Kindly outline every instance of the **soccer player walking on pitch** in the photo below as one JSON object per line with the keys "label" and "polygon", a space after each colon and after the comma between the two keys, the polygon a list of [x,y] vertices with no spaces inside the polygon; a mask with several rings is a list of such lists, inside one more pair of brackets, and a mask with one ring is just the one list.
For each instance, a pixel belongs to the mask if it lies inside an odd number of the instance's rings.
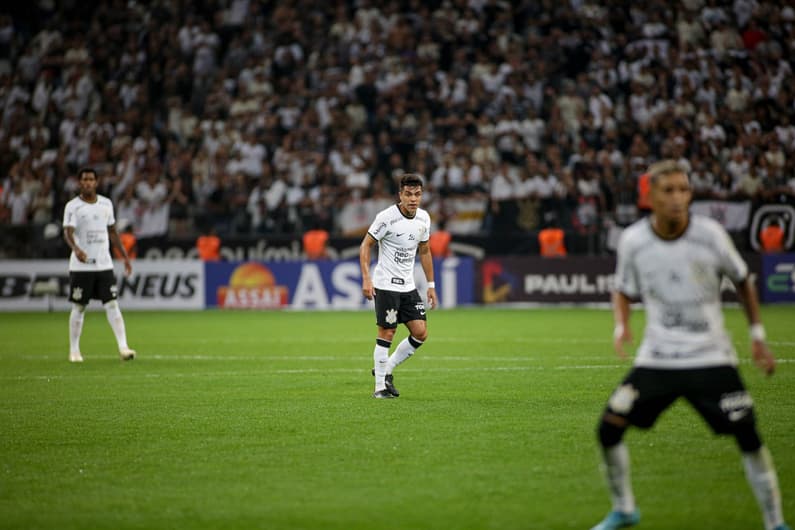
{"label": "soccer player walking on pitch", "polygon": [[[405,174],[401,177],[399,191],[399,203],[378,213],[360,245],[360,263],[362,275],[362,292],[368,300],[375,299],[376,320],[378,331],[374,353],[375,398],[384,399],[398,397],[400,392],[394,387],[393,370],[412,355],[427,339],[426,315],[425,306],[415,286],[414,279],[415,257],[419,249],[420,262],[428,283],[427,299],[431,308],[437,306],[432,257],[428,243],[430,232],[430,218],[427,212],[419,207],[423,190],[423,180],[418,174]],[[396,329],[399,323],[404,323],[411,334],[399,344],[390,357],[389,352]],[[371,248],[377,241],[379,245],[378,261],[371,276],[370,272]]]}
{"label": "soccer player walking on pitch", "polygon": [[621,440],[629,425],[650,428],[661,413],[681,396],[688,401],[716,433],[734,435],[740,449],[747,478],[761,508],[766,530],[789,530],[783,519],[781,497],[773,461],[756,428],[752,401],[741,380],[737,366],[737,355],[725,329],[720,302],[721,277],[727,276],[733,281],[749,322],[752,356],[756,365],[769,376],[775,370],[775,359],[767,347],[755,288],[749,276],[747,267],[723,227],[710,218],[689,215],[691,188],[685,170],[674,161],[662,161],[649,168],[652,214],[626,229],[620,238],[617,257],[616,290],[613,295],[615,323],[614,346],[619,356],[625,359],[624,344],[631,341],[629,322],[630,301],[641,298],[646,310],[646,329],[631,371],[610,397],[598,428],[613,509],[593,530],[611,530],[635,525],[640,519],[631,487],[628,450]]}
{"label": "soccer player walking on pitch", "polygon": [[83,362],[79,344],[86,307],[91,299],[99,299],[104,304],[108,321],[117,340],[119,355],[122,360],[133,360],[136,354],[127,344],[125,325],[117,300],[117,291],[109,245],[109,236],[124,261],[125,273],[128,277],[132,271],[131,263],[116,231],[113,205],[108,198],[97,194],[98,177],[95,169],[85,168],[78,172],[80,194],[66,204],[64,212],[64,238],[72,251],[69,262],[70,280],[70,298],[72,305],[69,321],[70,335],[70,346],[69,361],[74,362]]}

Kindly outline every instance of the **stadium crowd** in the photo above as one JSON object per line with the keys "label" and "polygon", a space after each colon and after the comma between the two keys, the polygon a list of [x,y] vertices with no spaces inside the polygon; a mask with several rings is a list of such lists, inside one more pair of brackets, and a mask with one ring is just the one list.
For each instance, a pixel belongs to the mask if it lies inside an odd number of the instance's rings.
{"label": "stadium crowd", "polygon": [[690,167],[696,197],[790,202],[795,196],[795,1],[746,0],[608,1],[451,0],[349,1],[164,0],[148,2],[108,0],[99,2],[32,2],[7,9],[0,19],[0,222],[20,230],[60,220],[64,204],[76,194],[76,170],[84,165],[98,169],[102,193],[114,199],[118,218],[130,223],[140,239],[191,236],[210,225],[221,235],[299,233],[315,226],[343,235],[340,211],[358,201],[395,197],[395,176],[407,170],[427,176],[426,203],[436,222],[449,214],[448,202],[463,197],[483,200],[483,234],[530,230],[552,223],[583,233],[600,229],[606,220],[625,225],[637,216],[638,177],[651,162],[667,156]]}

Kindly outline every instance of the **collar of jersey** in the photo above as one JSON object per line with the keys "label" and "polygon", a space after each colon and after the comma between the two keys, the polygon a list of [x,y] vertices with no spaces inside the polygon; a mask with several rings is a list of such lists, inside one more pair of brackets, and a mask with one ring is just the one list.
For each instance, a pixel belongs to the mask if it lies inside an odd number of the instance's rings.
{"label": "collar of jersey", "polygon": [[683,231],[675,237],[668,238],[663,236],[656,231],[652,222],[651,221],[651,216],[648,217],[647,220],[649,228],[654,237],[661,241],[666,242],[673,242],[677,241],[685,236],[690,229],[692,222],[692,215],[688,215],[687,224]]}
{"label": "collar of jersey", "polygon": [[411,220],[416,218],[416,212],[415,215],[410,217],[405,214],[400,207],[399,203],[398,205],[397,203],[396,206],[399,212],[404,218],[409,219]]}

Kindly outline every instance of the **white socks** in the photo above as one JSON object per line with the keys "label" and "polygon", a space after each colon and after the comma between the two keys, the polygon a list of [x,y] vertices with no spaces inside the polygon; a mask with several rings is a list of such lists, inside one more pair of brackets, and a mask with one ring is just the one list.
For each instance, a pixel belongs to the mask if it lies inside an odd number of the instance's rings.
{"label": "white socks", "polygon": [[631,485],[630,476],[630,462],[628,449],[625,444],[622,442],[614,446],[603,450],[604,461],[605,465],[605,473],[613,505],[613,510],[628,513],[634,512],[636,508],[634,496]]}
{"label": "white socks", "polygon": [[381,338],[376,339],[376,344],[373,355],[374,360],[375,392],[386,389],[385,380],[385,376],[392,373],[395,368],[411,356],[423,343],[410,335],[401,341],[392,355],[389,355],[389,350],[391,346],[392,342]]}
{"label": "white socks", "polygon": [[128,349],[125,326],[123,318],[117,301],[113,300],[108,302],[104,305],[106,312],[107,319],[111,327],[116,338],[119,350],[124,350]]}
{"label": "white socks", "polygon": [[763,446],[755,452],[742,452],[742,460],[744,465],[746,476],[761,509],[766,530],[772,530],[777,526],[784,523],[782,509],[781,496],[776,471],[770,454],[767,447]]}
{"label": "white socks", "polygon": [[376,344],[373,355],[374,361],[375,389],[376,392],[385,389],[385,381],[386,369],[388,361],[388,354],[391,342],[384,339],[376,339]]}
{"label": "white socks", "polygon": [[84,321],[84,314],[86,307],[82,305],[73,303],[69,319],[69,333],[70,353],[76,353],[80,352],[80,338]]}
{"label": "white socks", "polygon": [[410,335],[401,341],[393,354],[389,358],[386,367],[386,373],[391,374],[395,368],[401,364],[411,356],[423,343]]}
{"label": "white socks", "polygon": [[[747,478],[762,511],[766,530],[772,530],[778,526],[784,524],[781,497],[777,476],[770,453],[766,447],[762,446],[758,451],[741,454]],[[630,461],[627,447],[622,442],[603,451],[606,475],[614,510],[626,513],[633,512],[636,508],[630,480]]]}

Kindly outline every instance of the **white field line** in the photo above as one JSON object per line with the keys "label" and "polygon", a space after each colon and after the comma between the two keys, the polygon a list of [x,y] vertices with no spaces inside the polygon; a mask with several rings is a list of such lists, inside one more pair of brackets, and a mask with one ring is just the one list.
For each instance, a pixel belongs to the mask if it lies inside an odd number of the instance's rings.
{"label": "white field line", "polygon": [[[174,354],[140,354],[138,359],[145,360],[168,361],[206,361],[217,362],[240,361],[268,362],[291,361],[332,362],[344,362],[349,361],[356,362],[363,357],[367,357],[370,352],[355,352],[345,355],[270,355],[266,354],[248,355]],[[472,355],[418,355],[413,358],[414,363],[418,361],[423,363],[440,361],[451,362],[473,362],[538,363],[552,360],[563,361],[609,361],[615,359],[610,352],[593,352],[588,354],[578,355],[553,355],[544,357],[520,355],[508,356]],[[65,356],[61,354],[51,355],[12,355],[0,356],[0,360],[7,359],[15,359],[29,361],[65,360]],[[89,363],[91,359],[98,360],[105,360],[114,357],[102,354],[96,354],[92,356],[84,356]],[[795,360],[779,356],[775,359],[780,363],[795,362]],[[750,363],[750,360],[740,357],[740,364]],[[627,361],[621,364],[629,366],[631,362]]]}
{"label": "white field line", "polygon": [[[269,337],[237,337],[228,339],[220,337],[214,338],[182,338],[172,341],[160,339],[157,342],[168,344],[200,344],[215,345],[238,344],[286,344],[361,343],[362,339],[358,337],[353,338],[349,335],[337,337],[318,337],[314,336],[277,338]],[[487,338],[479,337],[478,341],[483,344],[503,344],[507,343],[522,344],[595,344],[604,345],[612,343],[612,338],[607,336],[603,339],[529,336],[523,337]],[[437,343],[467,344],[473,342],[471,337],[455,337],[449,336],[441,337],[430,335],[428,344]],[[768,340],[767,344],[772,347],[781,346],[789,347],[795,345],[795,341],[785,340]],[[741,347],[746,344],[745,340],[740,339],[732,341]]]}
{"label": "white field line", "polygon": [[[129,373],[115,374],[111,377],[162,379],[234,377],[254,377],[266,375],[292,375],[313,374],[346,373],[364,375],[368,371],[360,367],[354,368],[307,368],[285,369],[267,369],[251,371],[200,372],[156,373]],[[535,365],[527,366],[467,367],[437,367],[407,368],[400,370],[407,373],[449,373],[472,372],[532,372],[578,370],[588,371],[593,370],[613,370],[622,368],[629,369],[630,363],[611,363],[607,364],[562,365],[548,366]],[[92,378],[106,378],[110,376],[106,373],[73,373],[75,374],[8,376],[0,376],[0,381],[43,381]],[[151,356],[165,359],[196,360],[194,356],[188,358],[179,356]],[[795,363],[795,359],[778,359],[779,364],[786,364]],[[218,357],[208,357],[204,360],[224,361],[230,358]],[[483,360],[482,358],[472,357],[466,360]],[[742,360],[740,364],[749,364],[750,360]],[[351,360],[351,358],[339,358],[338,360]],[[312,358],[302,360],[316,360]],[[523,361],[529,360],[524,357]]]}
{"label": "white field line", "polygon": [[[155,373],[142,374],[138,373],[117,374],[112,377],[163,379],[177,378],[255,377],[265,375],[293,375],[312,374],[349,373],[369,376],[369,373],[361,368],[332,368],[328,369],[314,368],[304,369],[283,369],[248,371],[206,372],[170,373],[165,374]],[[621,367],[622,365],[585,365],[581,366],[567,366],[545,367],[541,366],[491,367],[448,367],[413,369],[404,369],[404,373],[428,373],[475,372],[521,372],[570,369],[612,369]],[[106,378],[109,374],[94,373],[90,374],[11,376],[0,376],[0,380],[15,381],[37,380],[42,381],[94,378]]]}

